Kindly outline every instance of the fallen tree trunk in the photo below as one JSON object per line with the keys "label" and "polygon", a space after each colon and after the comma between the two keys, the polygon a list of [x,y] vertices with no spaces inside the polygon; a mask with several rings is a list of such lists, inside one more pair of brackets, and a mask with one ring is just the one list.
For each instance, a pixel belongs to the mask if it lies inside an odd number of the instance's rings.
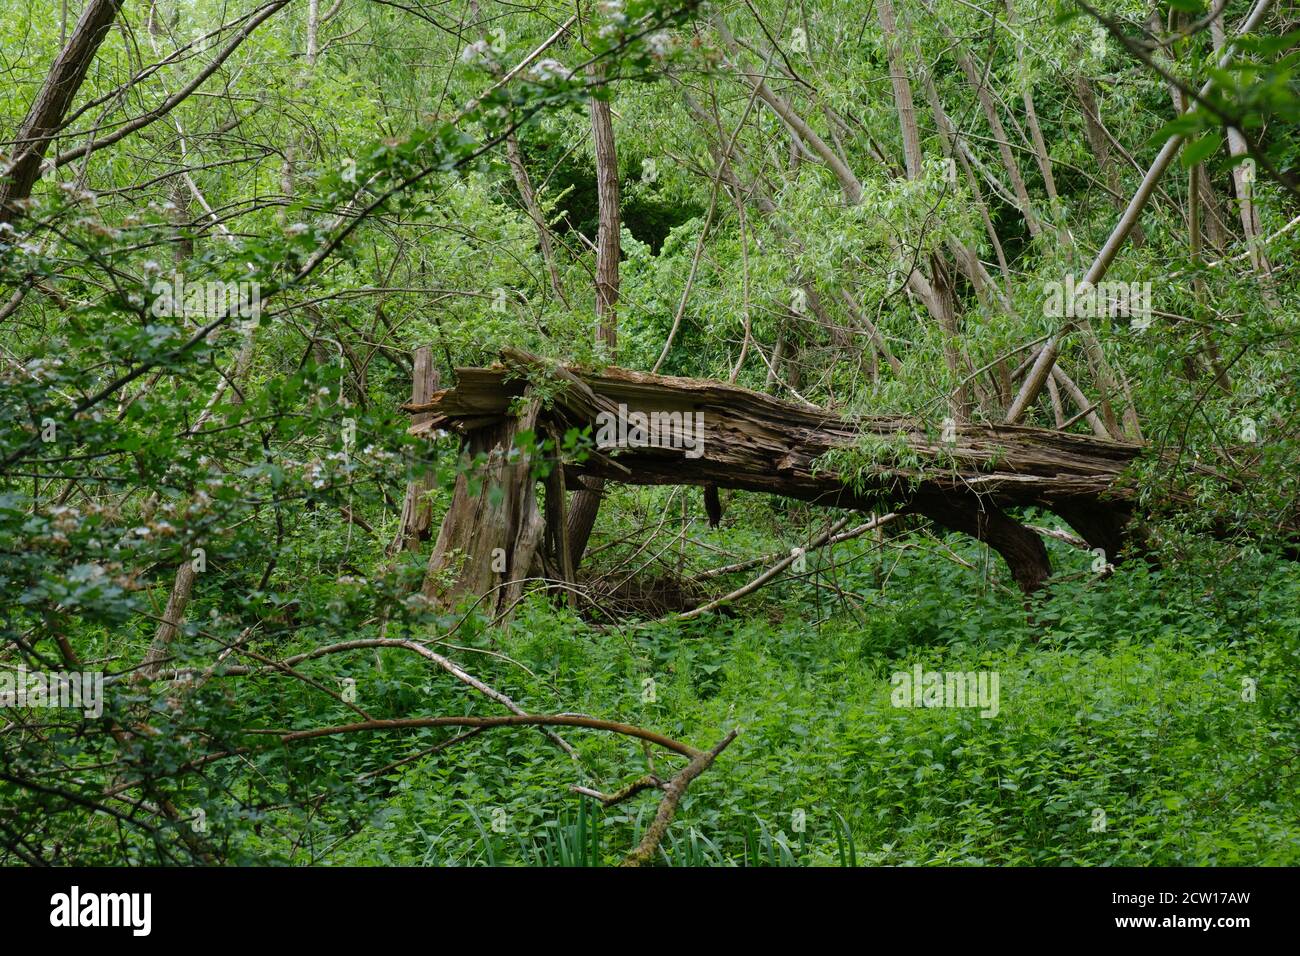
{"label": "fallen tree trunk", "polygon": [[[520,350],[506,349],[502,365],[457,370],[457,385],[405,410],[425,419],[411,428],[416,434],[445,429],[461,433],[466,451],[502,455],[517,432],[535,428],[538,435],[563,436],[569,428],[590,429],[598,443],[585,460],[564,465],[567,481],[583,476],[634,484],[695,484],[776,494],[826,506],[870,512],[882,508],[926,516],[943,527],[975,536],[999,553],[1024,592],[1036,591],[1052,573],[1042,538],[1006,512],[1011,507],[1036,506],[1061,516],[1091,548],[1103,548],[1107,562],[1119,560],[1137,493],[1124,474],[1143,446],[1044,429],[998,424],[962,424],[947,436],[914,420],[885,416],[844,417],[719,382],[647,374],[616,368],[593,372],[554,365]],[[516,463],[503,483],[490,477],[483,485],[498,484],[505,497],[489,506],[486,486],[473,495],[462,477],[431,561],[426,591],[433,598],[476,592],[527,576],[537,554],[539,520],[532,508],[532,485]],[[525,422],[511,412],[531,385],[545,401],[529,404]],[[506,549],[507,578],[490,572],[490,548]],[[447,583],[453,551],[469,558]],[[643,421],[661,424],[652,435],[637,430]],[[528,489],[527,501],[508,502]]]}

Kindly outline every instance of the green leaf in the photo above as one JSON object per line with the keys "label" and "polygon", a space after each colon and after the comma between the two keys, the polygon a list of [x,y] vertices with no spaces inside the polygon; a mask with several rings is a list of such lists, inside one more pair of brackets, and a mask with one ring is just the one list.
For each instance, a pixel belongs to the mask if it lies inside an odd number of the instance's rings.
{"label": "green leaf", "polygon": [[1222,134],[1216,130],[1208,133],[1189,143],[1184,147],[1181,157],[1181,163],[1184,168],[1189,168],[1201,162],[1216,151],[1222,143]]}

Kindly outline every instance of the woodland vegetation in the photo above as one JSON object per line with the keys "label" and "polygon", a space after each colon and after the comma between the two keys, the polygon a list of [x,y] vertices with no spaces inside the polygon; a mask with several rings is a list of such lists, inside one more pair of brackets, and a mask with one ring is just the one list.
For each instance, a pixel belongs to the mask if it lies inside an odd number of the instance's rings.
{"label": "woodland vegetation", "polygon": [[[1300,283],[1300,14],[1291,0],[523,0],[0,0],[0,864],[815,865],[1300,864]],[[953,673],[980,687],[980,703],[927,692]],[[634,417],[669,423],[653,444],[637,440]]]}

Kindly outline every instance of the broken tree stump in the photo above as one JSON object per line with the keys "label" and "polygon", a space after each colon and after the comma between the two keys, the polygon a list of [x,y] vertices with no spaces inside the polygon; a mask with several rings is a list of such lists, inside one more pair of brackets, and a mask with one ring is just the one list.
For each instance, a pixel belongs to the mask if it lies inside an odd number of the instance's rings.
{"label": "broken tree stump", "polygon": [[536,502],[532,456],[517,449],[516,438],[536,427],[540,403],[533,399],[519,416],[500,417],[495,423],[475,429],[464,441],[461,451],[462,468],[458,474],[450,503],[431,556],[422,591],[427,598],[449,607],[465,596],[483,598],[482,609],[494,618],[507,613],[522,592],[545,526]]}

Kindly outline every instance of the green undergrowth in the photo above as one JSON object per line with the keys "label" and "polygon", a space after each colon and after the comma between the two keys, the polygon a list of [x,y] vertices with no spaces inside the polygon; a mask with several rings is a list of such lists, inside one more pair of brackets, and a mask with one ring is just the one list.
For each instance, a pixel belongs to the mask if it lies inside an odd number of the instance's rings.
{"label": "green undergrowth", "polygon": [[[657,859],[675,865],[841,865],[845,864],[1230,865],[1299,863],[1300,698],[1294,684],[1300,658],[1300,576],[1290,564],[1240,563],[1229,579],[1131,564],[1112,575],[1066,579],[1030,608],[926,546],[885,561],[863,549],[860,561],[845,549],[837,584],[852,600],[806,582],[771,591],[742,617],[600,627],[537,599],[524,607],[506,632],[478,630],[455,642],[480,650],[458,656],[530,710],[577,712],[639,724],[704,748],[737,727],[741,735],[690,789]],[[608,810],[568,790],[575,783],[609,793],[652,769],[636,742],[587,730],[564,731],[582,754],[580,767],[531,729],[489,731],[470,744],[406,764],[376,782],[347,824],[355,832],[319,856],[330,863],[610,865],[636,844],[653,814],[656,795],[647,792]],[[993,672],[999,677],[999,712],[984,718],[977,709],[894,707],[891,677],[920,665],[924,671]],[[414,690],[430,713],[457,703],[415,658],[384,651],[382,678],[392,705]],[[414,731],[397,743],[349,740],[362,760],[394,759],[446,737],[443,731]],[[248,848],[260,856],[285,853],[283,842],[257,837]],[[665,777],[682,762],[659,755],[652,770]],[[975,564],[981,549],[952,542]]]}

